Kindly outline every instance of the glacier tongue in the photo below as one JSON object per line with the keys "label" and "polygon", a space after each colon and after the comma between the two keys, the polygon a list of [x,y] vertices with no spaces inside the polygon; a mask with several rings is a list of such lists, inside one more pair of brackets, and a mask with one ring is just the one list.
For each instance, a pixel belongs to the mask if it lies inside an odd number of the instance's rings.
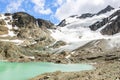
{"label": "glacier tongue", "polygon": [[58,28],[58,29],[54,31],[50,31],[53,33],[50,35],[58,41],[61,40],[67,43],[68,45],[63,46],[58,49],[66,50],[70,51],[75,49],[86,44],[87,43],[93,40],[101,39],[105,37],[99,33],[101,32],[93,31],[92,31],[88,28],[84,27],[70,28],[64,27],[60,27],[62,28]]}

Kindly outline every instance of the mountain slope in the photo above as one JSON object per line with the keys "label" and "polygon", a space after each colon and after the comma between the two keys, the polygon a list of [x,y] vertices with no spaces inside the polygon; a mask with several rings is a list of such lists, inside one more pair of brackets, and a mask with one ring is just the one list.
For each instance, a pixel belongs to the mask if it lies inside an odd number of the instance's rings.
{"label": "mountain slope", "polygon": [[[47,21],[40,19],[36,19],[32,16],[26,13],[22,12],[18,12],[16,13],[7,15],[5,14],[9,14],[8,13],[1,15],[0,19],[1,21],[1,25],[0,23],[1,27],[1,31],[2,31],[5,33],[3,35],[2,32],[1,33],[1,39],[3,36],[3,38],[7,37],[11,37],[12,38],[17,37],[14,39],[17,39],[22,40],[23,38],[23,42],[26,38],[27,41],[32,40],[35,42],[36,39],[41,39],[43,38],[47,40],[48,39],[52,39],[52,37],[50,37],[49,33],[50,33],[47,29],[51,27],[54,27],[53,23],[51,23]],[[4,32],[6,31],[6,33]]]}
{"label": "mountain slope", "polygon": [[12,14],[10,13],[1,14],[0,17],[0,45],[2,46],[0,50],[0,56],[3,56],[0,59],[6,59],[15,60],[15,59],[19,61],[19,58],[20,60],[22,55],[22,59],[27,58],[29,58],[30,56],[34,56],[37,54],[34,54],[36,50],[39,54],[41,52],[39,51],[44,51],[44,48],[49,45],[55,41],[51,36],[51,32],[47,29],[54,29],[55,27],[55,25],[49,21],[44,20],[40,19],[37,19],[27,13],[23,12],[19,12],[15,13]]}

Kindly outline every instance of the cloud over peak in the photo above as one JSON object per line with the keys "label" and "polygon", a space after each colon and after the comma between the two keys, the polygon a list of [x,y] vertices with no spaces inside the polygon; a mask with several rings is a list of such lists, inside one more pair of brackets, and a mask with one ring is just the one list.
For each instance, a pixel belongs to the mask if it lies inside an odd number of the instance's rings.
{"label": "cloud over peak", "polygon": [[39,12],[38,13],[47,15],[52,13],[52,10],[50,8],[46,8],[45,5],[46,0],[31,0],[34,4],[34,8],[35,12]]}
{"label": "cloud over peak", "polygon": [[24,11],[24,9],[22,7],[21,9],[22,3],[24,0],[20,0],[14,1],[16,0],[12,1],[7,5],[6,10],[7,12],[11,12]]}
{"label": "cloud over peak", "polygon": [[60,7],[59,6],[55,14],[56,17],[60,20],[61,20],[68,17],[68,16],[73,15],[79,14],[79,15],[83,13],[87,13],[90,12],[94,13],[102,9],[103,8],[104,8],[108,5],[112,5],[114,7],[118,7],[120,3],[120,1],[118,0],[62,0],[64,1],[64,5],[63,3]]}

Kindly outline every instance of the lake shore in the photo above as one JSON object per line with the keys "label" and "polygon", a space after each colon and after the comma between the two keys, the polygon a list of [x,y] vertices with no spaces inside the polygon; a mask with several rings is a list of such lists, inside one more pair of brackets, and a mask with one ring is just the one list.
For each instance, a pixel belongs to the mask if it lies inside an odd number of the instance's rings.
{"label": "lake shore", "polygon": [[[69,57],[69,59],[71,62],[72,63],[88,63],[94,66],[96,68],[93,70],[84,71],[74,72],[61,72],[59,71],[51,73],[47,73],[45,74],[39,75],[31,79],[32,80],[120,80],[120,53],[119,55],[120,51],[119,49],[113,49],[105,51],[101,50],[101,48],[93,48],[95,47],[88,48],[84,47],[86,48],[80,48],[79,50],[75,50],[77,51]],[[61,63],[63,63],[67,60],[63,60],[65,59],[59,56],[70,54],[68,53],[70,52],[64,52],[64,54],[58,56],[57,59],[60,60],[56,62]]]}
{"label": "lake shore", "polygon": [[113,61],[110,61],[106,62],[100,62],[96,64],[93,65],[97,68],[93,70],[84,71],[76,72],[63,72],[59,71],[51,73],[47,73],[34,77],[36,78],[29,79],[32,80],[120,80],[120,62]]}

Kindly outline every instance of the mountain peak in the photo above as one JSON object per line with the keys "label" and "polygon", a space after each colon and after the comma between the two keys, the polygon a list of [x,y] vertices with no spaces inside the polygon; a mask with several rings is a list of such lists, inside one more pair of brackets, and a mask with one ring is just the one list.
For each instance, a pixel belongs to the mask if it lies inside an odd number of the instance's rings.
{"label": "mountain peak", "polygon": [[108,5],[108,6],[97,13],[97,15],[103,14],[114,9],[112,6]]}

